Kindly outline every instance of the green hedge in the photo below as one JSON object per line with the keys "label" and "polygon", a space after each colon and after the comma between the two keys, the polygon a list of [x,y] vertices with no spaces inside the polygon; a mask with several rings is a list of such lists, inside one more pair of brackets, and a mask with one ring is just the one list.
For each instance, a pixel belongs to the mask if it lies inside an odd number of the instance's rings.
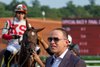
{"label": "green hedge", "polygon": [[81,59],[86,60],[100,60],[100,56],[81,56]]}
{"label": "green hedge", "polygon": [[[90,61],[95,60],[100,60],[100,56],[81,56],[81,59],[86,60],[92,60]],[[100,66],[100,63],[86,63],[87,65],[92,66]]]}

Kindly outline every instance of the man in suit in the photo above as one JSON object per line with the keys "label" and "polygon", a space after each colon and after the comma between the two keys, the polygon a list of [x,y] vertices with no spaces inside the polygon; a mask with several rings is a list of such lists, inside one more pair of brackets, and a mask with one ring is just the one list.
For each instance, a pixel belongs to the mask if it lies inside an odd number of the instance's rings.
{"label": "man in suit", "polygon": [[86,65],[83,60],[82,60],[77,56],[74,55],[68,48],[69,43],[68,38],[68,33],[65,33],[67,32],[63,29],[61,28],[57,28],[52,31],[51,32],[49,37],[48,38],[48,39],[50,46],[51,51],[54,53],[53,55],[47,58],[45,67],[86,67]]}

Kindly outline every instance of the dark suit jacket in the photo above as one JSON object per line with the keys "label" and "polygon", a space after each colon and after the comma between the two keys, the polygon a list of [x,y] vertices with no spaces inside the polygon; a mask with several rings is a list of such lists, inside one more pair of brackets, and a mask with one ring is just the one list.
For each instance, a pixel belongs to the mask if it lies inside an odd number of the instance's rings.
{"label": "dark suit jacket", "polygon": [[[71,51],[67,50],[69,51],[67,52],[59,65],[59,67],[86,67],[86,65],[84,61],[82,60],[77,56],[73,55]],[[46,61],[46,66],[44,67],[51,67],[53,59],[53,56],[49,57],[48,57]]]}

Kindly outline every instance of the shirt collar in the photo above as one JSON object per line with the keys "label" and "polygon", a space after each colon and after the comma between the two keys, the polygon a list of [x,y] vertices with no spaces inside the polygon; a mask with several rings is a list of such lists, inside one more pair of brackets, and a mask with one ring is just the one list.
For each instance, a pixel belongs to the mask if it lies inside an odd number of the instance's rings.
{"label": "shirt collar", "polygon": [[[67,48],[59,57],[57,57],[58,58],[64,59],[63,58],[68,50]],[[53,57],[55,60],[56,58],[56,56],[54,54]]]}
{"label": "shirt collar", "polygon": [[63,58],[68,50],[67,48],[59,57],[63,59]]}

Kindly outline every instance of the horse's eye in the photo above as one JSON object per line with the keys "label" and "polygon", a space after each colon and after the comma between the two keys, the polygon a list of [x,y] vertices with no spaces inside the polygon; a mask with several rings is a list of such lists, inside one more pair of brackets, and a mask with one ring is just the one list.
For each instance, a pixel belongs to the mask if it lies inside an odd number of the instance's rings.
{"label": "horse's eye", "polygon": [[32,35],[35,35],[34,31],[33,33],[32,31]]}

